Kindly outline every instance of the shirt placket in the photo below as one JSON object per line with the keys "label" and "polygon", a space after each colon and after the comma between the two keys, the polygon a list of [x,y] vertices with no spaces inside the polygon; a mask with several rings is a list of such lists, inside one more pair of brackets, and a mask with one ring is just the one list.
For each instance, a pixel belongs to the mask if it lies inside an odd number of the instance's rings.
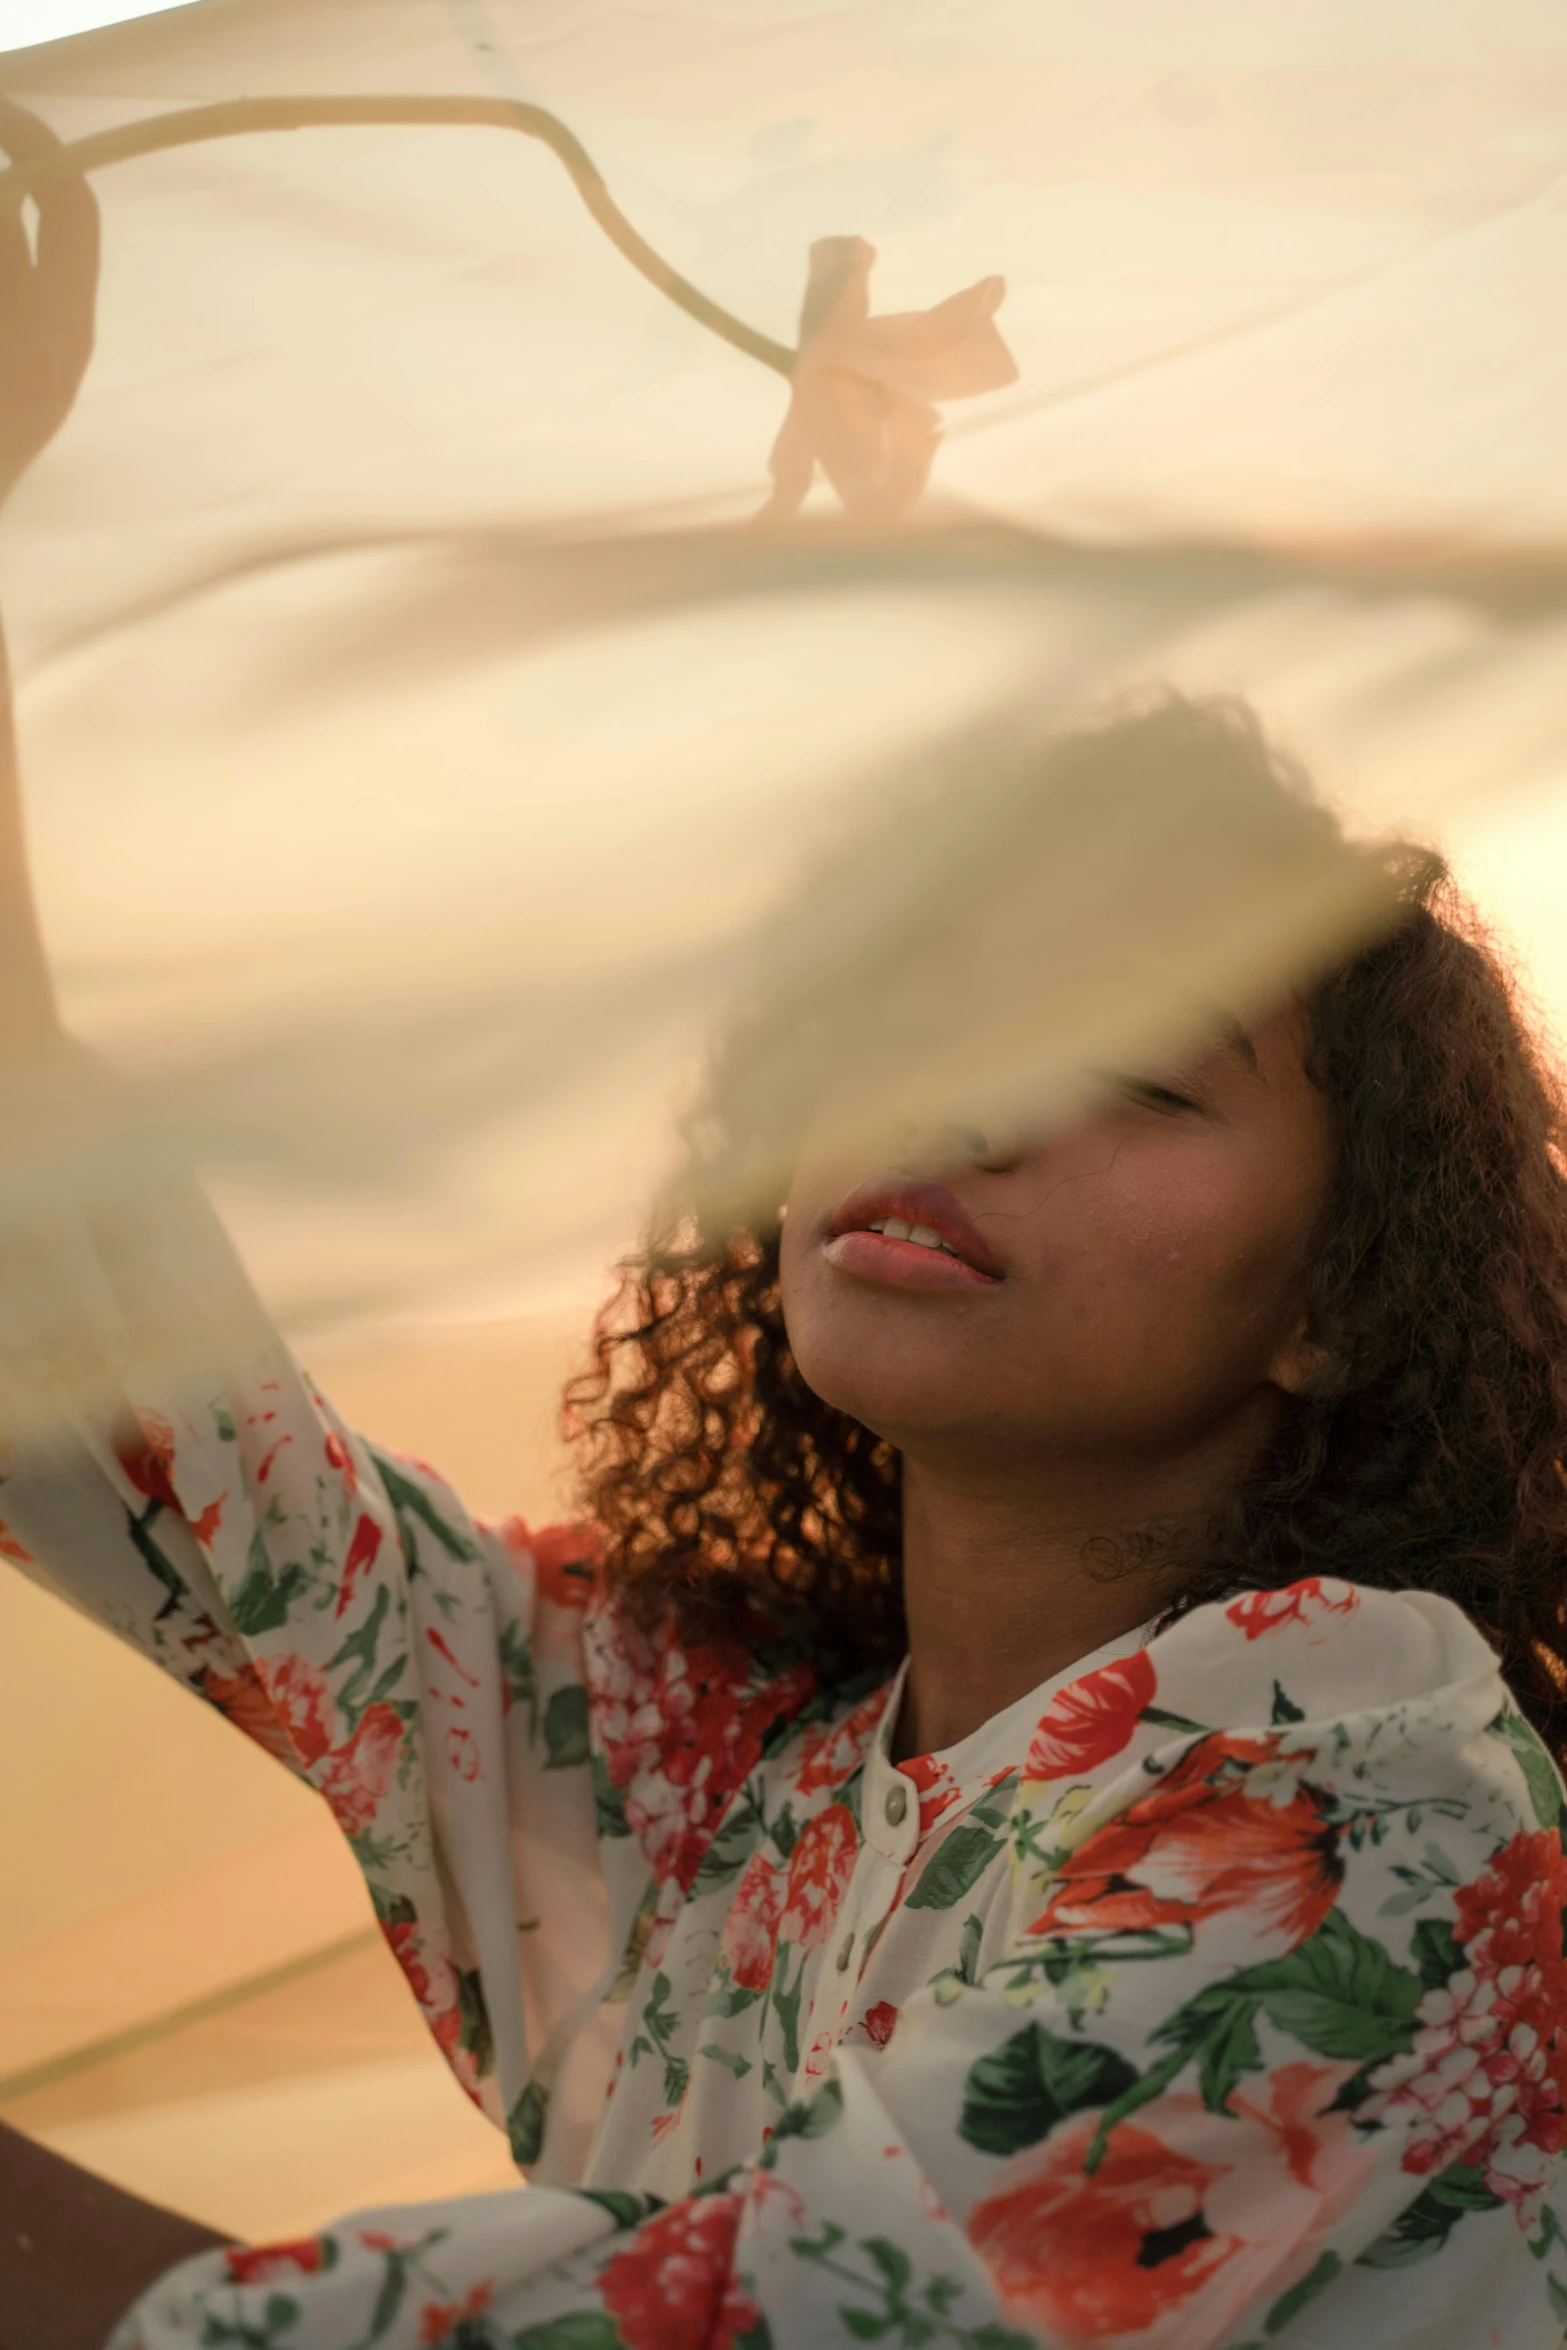
{"label": "shirt placket", "polygon": [[862,1844],[850,1884],[830,1938],[802,2044],[802,2061],[809,2072],[812,2054],[839,2041],[852,2018],[861,1977],[874,1939],[889,1915],[918,1838],[919,1804],[914,1787],[888,1761],[879,1740],[867,1758],[861,1805]]}

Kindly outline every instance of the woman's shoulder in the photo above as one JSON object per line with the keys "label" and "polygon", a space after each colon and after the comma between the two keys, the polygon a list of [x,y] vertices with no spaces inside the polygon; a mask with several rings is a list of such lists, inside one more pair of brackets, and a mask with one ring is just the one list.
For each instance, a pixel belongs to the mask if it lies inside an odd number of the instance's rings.
{"label": "woman's shoulder", "polygon": [[1365,1714],[1425,1708],[1433,1721],[1444,1714],[1456,1722],[1495,1711],[1506,1699],[1497,1655],[1476,1625],[1454,1602],[1439,1594],[1418,1589],[1392,1590],[1330,1577],[1310,1576],[1282,1587],[1255,1589],[1193,1609],[1148,1644],[1172,1711],[1182,1711],[1181,1698],[1223,1691],[1225,1711],[1237,1722],[1348,1719]]}

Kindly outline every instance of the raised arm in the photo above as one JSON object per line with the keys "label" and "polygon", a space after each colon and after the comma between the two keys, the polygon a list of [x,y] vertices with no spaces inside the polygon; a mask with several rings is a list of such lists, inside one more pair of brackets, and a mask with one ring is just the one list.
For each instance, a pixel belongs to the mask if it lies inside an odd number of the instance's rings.
{"label": "raised arm", "polygon": [[[51,182],[37,197],[34,241],[19,208],[0,206],[0,505],[67,418],[92,352],[99,256],[99,220],[96,202],[84,178]],[[8,1062],[59,1032],[26,859],[12,690],[4,634],[0,626],[0,1053]],[[0,97],[0,147],[15,161],[34,156],[59,144],[39,120]]]}
{"label": "raised arm", "polygon": [[[171,2263],[221,2241],[212,2231],[122,2192],[0,2125],[0,2350],[97,2350],[127,2303]],[[19,211],[0,207],[0,503],[65,420],[91,354],[98,267],[98,214],[91,191],[81,179],[52,184],[38,201],[35,248]],[[4,629],[0,624],[0,1079],[23,1083],[29,1065],[59,1040],[58,1018],[27,866],[12,685]],[[0,98],[0,147],[15,160],[56,144],[43,124]]]}

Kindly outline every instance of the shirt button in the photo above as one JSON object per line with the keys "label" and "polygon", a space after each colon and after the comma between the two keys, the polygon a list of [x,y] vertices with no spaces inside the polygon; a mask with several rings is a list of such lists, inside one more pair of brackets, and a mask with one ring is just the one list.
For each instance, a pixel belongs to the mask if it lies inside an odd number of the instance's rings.
{"label": "shirt button", "polygon": [[908,1797],[906,1787],[900,1782],[889,1791],[885,1799],[884,1811],[887,1822],[894,1827],[900,1825],[906,1813]]}
{"label": "shirt button", "polygon": [[854,1937],[852,1931],[844,1940],[837,1954],[836,1964],[838,1971],[843,1972],[848,1970],[853,1953]]}

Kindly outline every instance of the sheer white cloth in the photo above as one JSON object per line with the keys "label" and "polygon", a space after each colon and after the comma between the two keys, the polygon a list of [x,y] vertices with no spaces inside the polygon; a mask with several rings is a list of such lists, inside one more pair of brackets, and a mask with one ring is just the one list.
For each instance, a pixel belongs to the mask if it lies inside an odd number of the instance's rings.
{"label": "sheer white cloth", "polygon": [[[1558,783],[1566,731],[1557,303],[1564,252],[1560,11],[1528,0],[1436,25],[1395,5],[1148,1],[1068,21],[1012,0],[962,8],[664,4],[635,16],[569,0],[226,0],[6,58],[0,84],[86,159],[105,222],[96,351],[69,422],[13,492],[0,540],[34,865],[69,1020],[149,1085],[146,1118],[214,1166],[267,1296],[295,1328],[363,1313],[496,1311],[581,1285],[634,1229],[708,1036],[743,992],[756,927],[947,731],[1025,702],[1043,726],[1153,680],[1248,693],[1361,814],[1449,826]],[[999,1034],[991,1058],[1037,1111],[1085,1045],[1081,1014],[1042,1009],[1027,1067]],[[1146,925],[1163,842],[1098,881],[1102,927]],[[1230,910],[1217,929],[1259,990],[1279,980],[1281,926]],[[1113,1018],[1135,1042],[1171,989],[1129,977]],[[220,107],[198,143],[167,146],[170,117]],[[792,918],[784,932],[805,964],[823,940]]]}

